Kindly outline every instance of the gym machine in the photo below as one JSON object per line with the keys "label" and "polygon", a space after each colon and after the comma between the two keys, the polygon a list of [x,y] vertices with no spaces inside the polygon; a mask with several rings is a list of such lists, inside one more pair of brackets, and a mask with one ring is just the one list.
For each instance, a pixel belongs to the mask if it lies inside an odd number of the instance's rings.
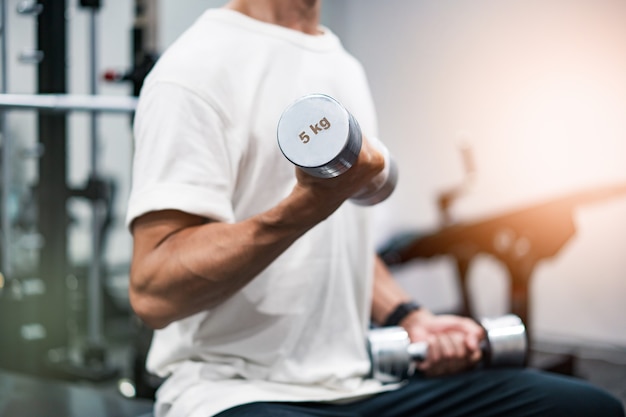
{"label": "gym machine", "polygon": [[[101,175],[97,154],[98,115],[102,113],[133,114],[137,98],[97,96],[97,14],[101,2],[96,0],[80,0],[77,4],[90,12],[89,56],[90,86],[89,95],[68,95],[66,75],[67,53],[67,6],[65,1],[34,0],[20,2],[16,10],[20,14],[37,20],[37,46],[33,53],[23,54],[39,57],[28,62],[37,65],[37,94],[27,95],[7,94],[6,45],[7,1],[2,1],[2,90],[0,96],[0,125],[2,137],[2,202],[0,211],[2,232],[0,268],[0,314],[3,318],[0,325],[3,335],[12,342],[4,344],[0,364],[4,368],[39,375],[43,374],[63,378],[100,380],[114,377],[118,372],[106,362],[102,326],[104,310],[102,273],[106,271],[101,256],[112,217],[112,207],[115,191],[114,181]],[[37,111],[38,143],[27,155],[37,159],[38,178],[30,194],[29,207],[22,207],[16,216],[13,205],[15,200],[12,170],[16,164],[13,138],[7,130],[5,121],[6,113],[23,110]],[[85,299],[72,299],[70,283],[78,281],[68,259],[68,230],[71,220],[66,208],[68,200],[77,198],[88,200],[92,210],[91,239],[92,260],[87,266]],[[90,115],[90,130],[91,148],[89,176],[84,186],[70,189],[67,184],[67,114],[84,111]],[[77,302],[81,303],[86,311],[86,341],[78,362],[70,358],[68,321]],[[27,223],[29,228],[31,250],[37,253],[35,264],[28,271],[16,270],[15,252],[19,249],[14,231]]]}
{"label": "gym machine", "polygon": [[[16,270],[15,259],[19,243],[23,243],[14,232],[14,228],[19,219],[15,219],[13,179],[14,157],[16,153],[15,144],[8,133],[5,111],[2,111],[2,260],[3,286],[1,307],[2,311],[2,333],[11,343],[3,344],[3,354],[0,358],[2,366],[34,373],[39,372],[48,353],[66,344],[68,335],[66,319],[67,294],[63,285],[67,272],[67,236],[66,229],[68,222],[65,206],[68,194],[65,185],[67,167],[65,158],[67,125],[64,115],[54,114],[40,114],[37,121],[39,142],[33,155],[37,155],[38,170],[41,174],[38,183],[32,190],[30,197],[34,211],[40,211],[36,215],[36,233],[30,233],[29,245],[38,251],[37,265],[25,275]],[[40,1],[20,2],[17,12],[37,22],[37,50],[20,54],[20,62],[38,65],[37,91],[44,94],[64,94],[66,90],[65,68],[66,54],[66,33],[65,2],[56,2],[58,7],[52,6],[52,1]],[[2,1],[3,94],[7,92],[7,34],[8,8],[7,1]]]}

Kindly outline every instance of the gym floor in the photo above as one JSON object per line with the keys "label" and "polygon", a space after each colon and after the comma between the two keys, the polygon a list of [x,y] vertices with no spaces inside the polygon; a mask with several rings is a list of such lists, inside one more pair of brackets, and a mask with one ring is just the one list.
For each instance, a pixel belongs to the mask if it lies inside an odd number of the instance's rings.
{"label": "gym floor", "polygon": [[125,398],[116,391],[117,384],[97,384],[71,383],[37,378],[6,371],[0,371],[0,415],[10,417],[85,417],[138,417],[150,412],[152,408],[152,403],[146,400],[130,399]]}

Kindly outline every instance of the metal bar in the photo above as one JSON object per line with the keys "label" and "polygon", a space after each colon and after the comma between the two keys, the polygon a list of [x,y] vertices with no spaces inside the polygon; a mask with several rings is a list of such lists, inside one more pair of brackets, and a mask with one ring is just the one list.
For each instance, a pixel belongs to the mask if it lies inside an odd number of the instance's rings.
{"label": "metal bar", "polygon": [[140,41],[136,46],[135,53],[144,54],[142,53],[153,53],[159,50],[158,40],[159,28],[158,24],[159,18],[159,9],[158,2],[151,0],[135,0],[135,16],[134,27],[140,30],[142,34]]}
{"label": "metal bar", "polygon": [[[34,307],[34,313],[46,330],[46,338],[42,340],[38,348],[41,356],[31,359],[36,362],[32,366],[39,366],[44,370],[48,352],[53,349],[67,346],[68,339],[67,316],[67,293],[65,284],[69,269],[68,244],[68,233],[69,217],[67,211],[67,201],[70,194],[67,184],[67,138],[68,122],[66,114],[52,114],[42,112],[38,113],[38,140],[44,154],[38,159],[38,181],[36,187],[37,227],[44,240],[44,245],[39,253],[38,272],[39,276],[45,283],[46,290],[45,299]],[[42,7],[42,12],[37,17],[37,49],[43,52],[44,58],[37,66],[37,94],[66,94],[68,89],[67,82],[67,48],[67,0],[37,0]]]}
{"label": "metal bar", "polygon": [[158,44],[159,22],[158,18],[159,2],[152,0],[135,0],[135,17],[132,32],[132,65],[134,76],[132,80],[133,86],[133,96],[139,96],[147,72],[154,64],[159,49]]}
{"label": "metal bar", "polygon": [[[87,339],[92,347],[101,347],[103,339],[103,309],[102,285],[100,272],[101,268],[102,249],[100,243],[100,227],[104,217],[103,199],[96,198],[91,201],[92,222],[92,258],[89,268],[87,287]],[[97,92],[97,8],[90,8],[90,49],[89,53],[90,63],[90,93],[95,97]],[[91,178],[97,181],[99,172],[98,155],[98,127],[99,113],[95,111],[91,113],[91,153],[90,157],[91,163]]]}
{"label": "metal bar", "polygon": [[0,109],[17,110],[34,110],[65,113],[72,112],[96,112],[119,113],[133,113],[136,109],[137,103],[137,99],[133,97],[121,96],[102,96],[82,95],[60,94],[0,94]]}
{"label": "metal bar", "polygon": [[7,57],[7,17],[6,19],[8,6],[7,0],[2,0],[2,7],[0,21],[1,34],[0,47],[0,54],[1,64],[0,70],[2,73],[0,76],[0,93],[6,93],[8,88]]}
{"label": "metal bar", "polygon": [[[12,164],[11,157],[11,140],[7,135],[8,130],[6,124],[6,115],[4,111],[0,111],[0,132],[2,143],[2,153],[1,157],[2,173],[2,185],[1,200],[2,204],[0,210],[0,228],[2,233],[0,259],[0,266],[6,278],[10,278],[12,274],[11,253],[11,222],[9,210],[10,193],[11,185],[11,168]],[[0,50],[1,67],[0,84],[0,92],[4,95],[7,91],[8,86],[7,41],[7,11],[8,7],[7,0],[2,0],[2,6],[0,22],[1,29]]]}
{"label": "metal bar", "polygon": [[0,224],[1,238],[0,266],[5,279],[12,277],[13,270],[11,261],[12,257],[11,245],[12,239],[12,225],[9,207],[10,205],[12,182],[12,140],[8,134],[6,113],[0,110],[0,133],[2,142],[1,159],[1,166],[2,184],[1,197],[2,205],[0,211],[1,215]]}

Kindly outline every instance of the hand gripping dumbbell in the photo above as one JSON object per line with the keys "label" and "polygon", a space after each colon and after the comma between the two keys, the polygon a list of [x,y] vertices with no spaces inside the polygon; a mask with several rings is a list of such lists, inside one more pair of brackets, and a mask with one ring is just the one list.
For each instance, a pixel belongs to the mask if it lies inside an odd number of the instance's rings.
{"label": "hand gripping dumbbell", "polygon": [[[411,343],[408,334],[404,328],[397,326],[373,329],[369,331],[367,338],[368,351],[371,362],[371,377],[384,383],[398,382],[411,376],[415,371],[415,363],[425,360],[428,354],[428,342],[419,342]],[[510,314],[492,319],[485,319],[480,322],[486,332],[486,338],[481,341],[482,358],[479,366],[488,367],[521,367],[525,365],[528,345],[525,327],[522,321],[518,316]]]}
{"label": "hand gripping dumbbell", "polygon": [[[334,98],[321,94],[311,94],[300,98],[290,105],[283,113],[279,121],[277,131],[278,144],[284,156],[299,168],[313,176],[323,178],[337,177],[352,167],[357,160],[362,144],[362,133],[357,120]],[[398,172],[396,164],[383,144],[375,138],[368,138],[369,142],[382,154],[385,160],[384,169],[365,187],[349,199],[359,205],[373,205],[385,200],[394,190],[397,182]]]}

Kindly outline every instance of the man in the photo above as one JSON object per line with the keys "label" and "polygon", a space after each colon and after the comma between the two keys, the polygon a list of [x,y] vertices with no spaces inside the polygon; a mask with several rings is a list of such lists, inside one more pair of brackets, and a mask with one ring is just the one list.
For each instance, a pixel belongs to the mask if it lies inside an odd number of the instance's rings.
{"label": "man", "polygon": [[[209,10],[166,51],[144,84],[135,120],[136,149],[128,220],[134,239],[130,295],[133,309],[155,331],[147,368],[167,378],[157,394],[156,416],[345,416],[546,415],[592,415],[579,404],[568,406],[574,397],[594,402],[594,415],[622,415],[619,404],[604,393],[578,382],[526,371],[467,371],[480,360],[479,341],[485,336],[480,326],[466,318],[436,315],[409,303],[411,299],[394,281],[374,252],[368,222],[369,210],[346,201],[383,169],[383,158],[366,140],[377,135],[376,117],[363,69],[328,29],[319,26],[320,0],[233,0],[221,9]],[[346,106],[359,122],[364,133],[363,147],[353,168],[333,179],[317,179],[296,169],[281,155],[276,142],[276,127],[282,111],[296,99],[310,93],[325,93]],[[426,340],[431,345],[428,360],[419,365],[420,376],[401,386],[383,384],[367,377],[370,367],[364,340],[369,322],[404,325],[413,340]]]}

